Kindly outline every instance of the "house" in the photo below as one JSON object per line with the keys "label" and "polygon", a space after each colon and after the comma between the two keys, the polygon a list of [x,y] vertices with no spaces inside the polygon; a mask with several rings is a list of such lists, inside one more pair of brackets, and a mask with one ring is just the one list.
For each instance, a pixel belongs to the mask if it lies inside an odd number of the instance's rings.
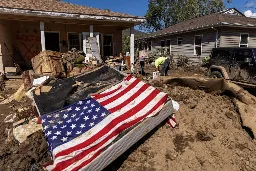
{"label": "house", "polygon": [[[112,56],[121,52],[122,48],[122,32],[124,29],[131,28],[131,47],[134,47],[134,40],[133,27],[138,24],[144,22],[145,18],[109,11],[111,10],[104,10],[63,2],[59,0],[0,0],[0,72],[4,72],[5,67],[12,67],[18,60],[25,59],[27,62],[41,51],[50,50],[66,52],[72,48],[76,48],[82,50],[86,53],[86,41],[88,37],[96,37],[97,42],[102,56]],[[131,57],[134,56],[134,48],[131,48]]]}
{"label": "house", "polygon": [[247,18],[240,12],[237,9],[233,8],[219,12],[185,21],[156,32],[144,37],[139,38],[136,41],[140,50],[146,49],[148,53],[153,52],[159,50],[159,49],[168,54],[173,54],[176,60],[178,55],[184,55],[188,57],[196,63],[201,62],[203,58],[210,55],[212,48],[219,47],[256,47],[256,18]]}

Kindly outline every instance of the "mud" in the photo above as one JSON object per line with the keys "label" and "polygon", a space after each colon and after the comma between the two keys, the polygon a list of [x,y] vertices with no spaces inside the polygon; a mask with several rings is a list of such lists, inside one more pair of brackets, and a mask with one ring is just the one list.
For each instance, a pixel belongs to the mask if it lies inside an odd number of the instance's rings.
{"label": "mud", "polygon": [[230,98],[224,95],[206,93],[202,90],[193,90],[187,87],[166,85],[158,88],[168,93],[174,99],[180,103],[180,110],[176,113],[176,117],[179,124],[177,128],[173,129],[165,125],[163,125],[153,134],[128,151],[125,158],[116,160],[108,169],[123,171],[129,170],[134,171],[142,171],[146,170],[150,171],[171,170],[185,170],[190,171],[207,170],[211,171],[220,170],[230,170],[234,171],[245,170],[256,170],[256,143],[241,125],[241,121],[240,116]]}
{"label": "mud", "polygon": [[[214,93],[207,93],[202,90],[194,90],[190,88],[181,86],[173,85],[155,84],[158,88],[166,92],[175,100],[180,104],[180,110],[176,113],[176,117],[179,124],[177,128],[173,129],[163,123],[124,154],[104,170],[135,171],[151,171],[174,170],[196,171],[201,170],[211,171],[220,170],[230,170],[234,171],[245,170],[256,170],[256,143],[241,125],[241,119],[239,114],[230,97],[224,94]],[[6,141],[8,135],[6,129],[11,128],[12,123],[3,123],[4,118],[11,113],[17,113],[17,109],[21,107],[27,107],[31,105],[31,101],[27,99],[23,99],[22,103],[17,103],[13,102],[9,104],[0,106],[0,141],[1,145],[0,150],[0,170],[42,170],[42,165],[47,164],[50,160],[50,156],[47,149],[47,145],[42,130],[29,137],[27,141],[21,144],[15,141],[10,142]],[[33,107],[26,111],[19,118],[30,116],[33,111]],[[195,75],[191,73],[176,71],[175,76],[180,75],[184,76],[189,75]],[[10,89],[0,93],[0,95],[6,96],[12,94]]]}

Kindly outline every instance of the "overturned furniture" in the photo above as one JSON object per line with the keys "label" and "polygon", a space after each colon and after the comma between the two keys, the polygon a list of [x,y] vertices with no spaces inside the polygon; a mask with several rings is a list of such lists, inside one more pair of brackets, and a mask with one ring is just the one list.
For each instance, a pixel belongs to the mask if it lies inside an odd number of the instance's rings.
{"label": "overturned furniture", "polygon": [[[96,71],[78,77],[66,84],[59,87],[72,86],[72,83],[79,84],[78,79],[86,78],[84,81],[93,83],[95,81],[102,84],[104,80],[109,81],[114,80],[111,85],[104,84],[100,91],[96,89],[90,91],[90,97],[83,97],[89,92],[76,94],[76,99],[68,104],[62,102],[56,105],[52,102],[50,104],[55,106],[53,111],[48,107],[47,111],[42,109],[42,105],[40,99],[34,99],[41,112],[41,118],[44,130],[53,158],[53,163],[46,166],[47,170],[57,169],[58,170],[68,170],[72,169],[79,170],[102,170],[143,137],[173,113],[173,107],[171,101],[168,100],[168,95],[130,75],[125,76],[113,69],[104,66]],[[59,101],[63,101],[64,95],[60,98],[56,95],[52,94],[52,98],[58,98]],[[63,90],[58,90],[54,87],[49,93],[54,90],[58,92]],[[58,133],[52,137],[51,131]],[[71,98],[66,92],[65,98]],[[99,77],[95,77],[95,73],[98,73]],[[62,133],[67,131],[68,136]],[[76,135],[72,134],[72,130]],[[65,99],[64,101],[71,101]]]}

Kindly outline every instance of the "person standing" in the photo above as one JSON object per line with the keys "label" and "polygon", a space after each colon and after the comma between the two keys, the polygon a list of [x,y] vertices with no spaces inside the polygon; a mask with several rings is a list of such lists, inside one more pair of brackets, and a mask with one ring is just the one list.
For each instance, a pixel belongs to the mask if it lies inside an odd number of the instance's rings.
{"label": "person standing", "polygon": [[145,63],[145,58],[146,57],[143,56],[139,57],[139,61],[141,70],[141,75],[143,75],[144,77],[145,73],[144,71]]}

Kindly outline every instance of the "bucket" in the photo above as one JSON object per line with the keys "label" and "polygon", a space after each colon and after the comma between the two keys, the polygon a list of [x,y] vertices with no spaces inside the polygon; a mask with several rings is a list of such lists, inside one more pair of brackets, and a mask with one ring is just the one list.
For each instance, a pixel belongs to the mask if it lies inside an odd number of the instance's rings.
{"label": "bucket", "polygon": [[154,79],[160,76],[160,74],[158,70],[157,72],[153,72],[153,79]]}

